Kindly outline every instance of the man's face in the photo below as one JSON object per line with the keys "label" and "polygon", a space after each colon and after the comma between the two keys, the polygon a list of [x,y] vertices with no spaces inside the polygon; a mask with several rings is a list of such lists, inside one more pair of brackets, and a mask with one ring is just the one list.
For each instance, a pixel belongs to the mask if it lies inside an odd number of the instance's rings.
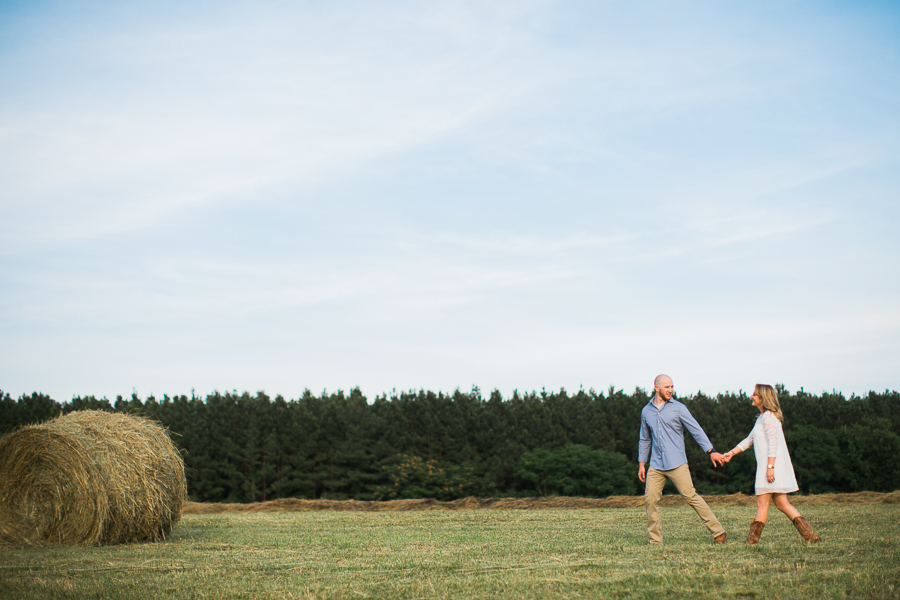
{"label": "man's face", "polygon": [[656,391],[658,395],[666,401],[670,400],[672,398],[674,386],[672,380],[668,378],[660,380],[659,384],[654,386]]}

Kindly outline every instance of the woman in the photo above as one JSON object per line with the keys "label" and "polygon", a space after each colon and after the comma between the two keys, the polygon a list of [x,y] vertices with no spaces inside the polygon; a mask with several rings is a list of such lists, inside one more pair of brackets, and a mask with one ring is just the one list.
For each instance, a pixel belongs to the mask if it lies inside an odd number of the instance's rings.
{"label": "woman", "polygon": [[757,462],[756,490],[757,511],[755,520],[751,524],[747,544],[758,544],[764,526],[767,521],[770,497],[776,507],[791,520],[804,540],[808,542],[817,542],[822,541],[809,524],[789,502],[787,494],[799,490],[782,430],[783,416],[775,389],[771,385],[757,384],[751,397],[753,406],[759,409],[760,414],[750,435],[733,449],[724,455],[726,463],[735,455],[754,445]]}

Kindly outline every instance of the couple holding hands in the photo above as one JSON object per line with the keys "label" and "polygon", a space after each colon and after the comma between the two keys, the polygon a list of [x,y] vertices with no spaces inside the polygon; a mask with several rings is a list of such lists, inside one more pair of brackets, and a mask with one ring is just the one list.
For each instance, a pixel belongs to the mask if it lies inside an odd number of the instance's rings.
{"label": "couple holding hands", "polygon": [[658,375],[654,382],[655,395],[642,411],[639,447],[639,479],[646,483],[645,502],[650,543],[662,543],[662,536],[659,504],[666,479],[672,480],[678,490],[698,514],[713,536],[716,543],[725,543],[727,536],[724,529],[701,496],[694,489],[687,463],[684,445],[684,428],[688,430],[703,450],[709,454],[714,465],[720,466],[728,462],[737,454],[753,446],[757,460],[756,493],[757,511],[755,520],[751,523],[747,544],[757,544],[767,519],[770,500],[791,520],[805,541],[816,542],[821,540],[809,524],[789,502],[787,494],[799,490],[782,430],[783,416],[775,389],[771,385],[757,384],[751,397],[753,406],[759,409],[760,414],[749,436],[724,455],[715,451],[704,431],[690,413],[685,405],[673,399],[673,381],[668,375]]}

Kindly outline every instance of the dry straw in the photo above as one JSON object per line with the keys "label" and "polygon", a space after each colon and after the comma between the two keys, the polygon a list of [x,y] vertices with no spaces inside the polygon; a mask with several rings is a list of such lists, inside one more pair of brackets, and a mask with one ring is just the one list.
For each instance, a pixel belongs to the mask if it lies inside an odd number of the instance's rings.
{"label": "dry straw", "polygon": [[20,428],[0,438],[0,544],[11,546],[37,546],[49,544],[82,545],[111,544],[163,540],[180,518],[186,494],[186,486],[183,460],[165,430],[154,422],[140,417],[96,411],[78,411],[41,424]]}
{"label": "dry straw", "polygon": [[[572,509],[626,508],[643,509],[645,499],[641,496],[612,496],[605,498],[542,497],[520,498],[481,498],[471,497],[445,502],[429,499],[414,499],[379,501],[335,500],[290,498],[250,504],[185,503],[184,514],[252,513],[265,512],[298,511],[358,511],[381,512],[402,511],[499,509],[508,510]],[[845,494],[828,494],[809,496],[791,496],[791,502],[798,506],[885,504],[900,504],[900,490],[890,493],[864,492]],[[713,495],[704,497],[710,505],[756,507],[755,497],[737,493],[729,495]],[[686,502],[679,494],[663,495],[661,506],[687,506]]]}

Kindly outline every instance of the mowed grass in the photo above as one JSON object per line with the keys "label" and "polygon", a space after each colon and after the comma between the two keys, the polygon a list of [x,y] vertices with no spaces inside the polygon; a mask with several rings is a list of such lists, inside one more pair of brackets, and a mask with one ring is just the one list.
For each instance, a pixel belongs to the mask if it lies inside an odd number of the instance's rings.
{"label": "mowed grass", "polygon": [[744,544],[754,509],[745,507],[713,507],[729,534],[729,544],[717,547],[693,511],[688,507],[663,508],[664,545],[648,546],[642,509],[421,511],[411,512],[296,512],[206,515],[186,515],[166,543],[102,547],[0,550],[0,598],[156,599],[169,598],[653,598],[900,598],[900,505],[804,507],[803,512],[825,541],[814,546],[803,543],[787,518],[773,510],[758,547]]}

